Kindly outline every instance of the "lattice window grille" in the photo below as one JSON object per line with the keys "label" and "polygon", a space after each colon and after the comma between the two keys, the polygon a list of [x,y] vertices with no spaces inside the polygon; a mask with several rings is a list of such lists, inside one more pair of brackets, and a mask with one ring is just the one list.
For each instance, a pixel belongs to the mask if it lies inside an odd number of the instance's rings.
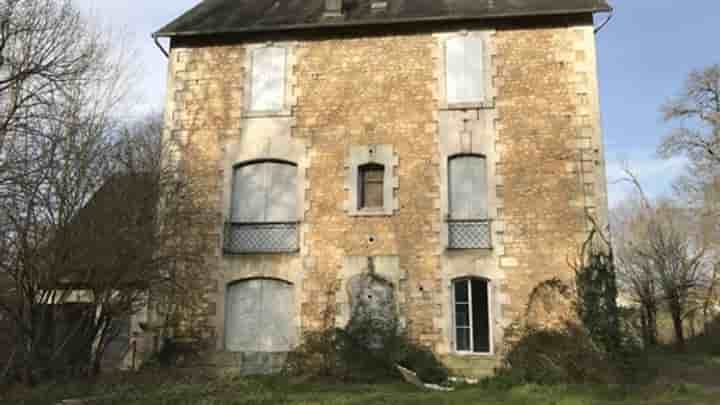
{"label": "lattice window grille", "polygon": [[490,220],[464,220],[462,221],[448,221],[448,226],[449,248],[454,249],[488,249],[492,248],[491,230]]}

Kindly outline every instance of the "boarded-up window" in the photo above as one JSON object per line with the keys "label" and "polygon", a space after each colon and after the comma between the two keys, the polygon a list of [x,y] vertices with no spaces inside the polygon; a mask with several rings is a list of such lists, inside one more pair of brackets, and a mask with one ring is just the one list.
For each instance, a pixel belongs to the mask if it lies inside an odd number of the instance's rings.
{"label": "boarded-up window", "polygon": [[487,202],[487,197],[488,193],[487,186],[486,163],[485,157],[477,155],[459,155],[449,159],[449,195],[450,217],[453,219],[486,219],[488,215]]}
{"label": "boarded-up window", "polygon": [[231,219],[232,222],[292,222],[297,220],[297,167],[291,163],[268,161],[239,166],[235,168],[234,175],[233,195]]}
{"label": "boarded-up window", "polygon": [[284,106],[286,77],[286,67],[287,49],[282,47],[263,47],[252,50],[251,54],[251,77],[249,111],[277,111],[282,110]]}
{"label": "boarded-up window", "polygon": [[368,164],[366,165],[360,166],[359,171],[359,208],[379,209],[383,208],[384,178],[384,166],[377,164]]}
{"label": "boarded-up window", "polygon": [[484,75],[483,62],[483,43],[481,38],[472,36],[459,36],[448,39],[445,43],[446,73],[446,95],[448,104],[482,102],[484,97],[483,79]]}
{"label": "boarded-up window", "polygon": [[491,338],[490,327],[490,304],[489,297],[490,287],[487,280],[479,279],[462,279],[453,282],[454,317],[455,342],[455,350],[463,352],[489,353],[491,349],[490,342]]}
{"label": "boarded-up window", "polygon": [[225,345],[227,350],[245,352],[286,352],[292,348],[296,339],[296,330],[294,320],[295,307],[293,285],[282,281],[269,279],[253,279],[232,284],[227,287],[226,302]]}

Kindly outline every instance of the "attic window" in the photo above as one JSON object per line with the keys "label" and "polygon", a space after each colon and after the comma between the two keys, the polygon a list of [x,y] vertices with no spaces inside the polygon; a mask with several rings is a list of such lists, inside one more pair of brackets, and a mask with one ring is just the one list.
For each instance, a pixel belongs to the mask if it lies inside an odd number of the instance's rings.
{"label": "attic window", "polygon": [[285,103],[287,49],[283,47],[269,46],[254,49],[251,53],[251,62],[249,111],[258,112],[277,112],[283,110]]}
{"label": "attic window", "polygon": [[483,67],[484,51],[482,37],[469,36],[457,36],[449,39],[445,42],[446,78],[446,95],[448,104],[471,103],[478,103],[484,100],[483,78],[485,73]]}

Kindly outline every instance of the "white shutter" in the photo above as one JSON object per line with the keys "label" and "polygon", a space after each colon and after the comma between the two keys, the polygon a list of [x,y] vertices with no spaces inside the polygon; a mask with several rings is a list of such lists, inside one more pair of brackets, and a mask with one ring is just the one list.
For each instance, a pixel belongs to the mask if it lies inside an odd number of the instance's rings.
{"label": "white shutter", "polygon": [[235,169],[233,190],[232,217],[232,222],[265,222],[265,209],[267,200],[266,175],[265,164],[249,164]]}
{"label": "white shutter", "polygon": [[282,352],[290,350],[296,341],[296,329],[293,322],[295,311],[293,285],[281,281],[266,279],[255,279],[240,282],[230,285],[227,290],[226,303],[225,338],[225,346],[227,351],[258,352]]}
{"label": "white shutter", "polygon": [[484,75],[483,62],[483,46],[482,39],[478,37],[468,36],[466,37],[456,37],[448,39],[445,44],[446,52],[446,97],[448,103],[480,102],[484,99],[483,79]]}
{"label": "white shutter", "polygon": [[296,329],[293,323],[294,305],[294,301],[293,286],[284,282],[273,280],[263,280],[262,302],[263,307],[262,312],[262,320],[260,338],[260,351],[281,352],[289,351],[294,345],[296,338]]}
{"label": "white shutter", "polygon": [[286,49],[281,47],[264,47],[255,49],[252,53],[251,80],[251,91],[250,111],[275,111],[282,110],[284,105],[286,70]]}
{"label": "white shutter", "polygon": [[268,188],[269,196],[266,216],[266,220],[270,222],[292,222],[297,220],[297,167],[293,165],[282,163],[268,163]]}
{"label": "white shutter", "polygon": [[460,156],[449,160],[449,186],[450,216],[454,219],[483,219],[487,218],[487,182],[485,158],[478,156]]}
{"label": "white shutter", "polygon": [[472,178],[472,189],[470,214],[473,219],[486,219],[488,211],[487,207],[488,193],[486,167],[486,161],[485,157],[473,156],[468,158],[471,162],[470,167],[470,174]]}
{"label": "white shutter", "polygon": [[262,280],[250,280],[232,284],[227,288],[226,299],[225,344],[226,350],[231,351],[259,351],[260,349],[258,332],[260,332],[262,307],[261,296]]}

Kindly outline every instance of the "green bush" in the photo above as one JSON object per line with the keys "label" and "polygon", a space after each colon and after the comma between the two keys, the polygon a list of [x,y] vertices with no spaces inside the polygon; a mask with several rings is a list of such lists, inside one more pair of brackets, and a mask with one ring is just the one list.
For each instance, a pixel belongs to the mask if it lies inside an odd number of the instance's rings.
{"label": "green bush", "polygon": [[404,331],[393,322],[389,323],[373,320],[368,320],[361,323],[351,323],[346,329],[336,328],[313,332],[309,332],[304,335],[303,344],[289,354],[284,371],[292,375],[310,375],[335,378],[344,381],[358,383],[376,383],[401,378],[395,365],[400,365],[416,372],[422,381],[439,384],[447,382],[448,371],[430,350],[411,341]]}
{"label": "green bush", "polygon": [[599,346],[595,344],[586,331],[580,326],[569,323],[563,329],[543,329],[516,327],[508,331],[509,348],[497,373],[497,378],[505,385],[513,385],[530,383],[545,384],[555,384],[612,383],[617,382],[618,371],[611,360]]}

